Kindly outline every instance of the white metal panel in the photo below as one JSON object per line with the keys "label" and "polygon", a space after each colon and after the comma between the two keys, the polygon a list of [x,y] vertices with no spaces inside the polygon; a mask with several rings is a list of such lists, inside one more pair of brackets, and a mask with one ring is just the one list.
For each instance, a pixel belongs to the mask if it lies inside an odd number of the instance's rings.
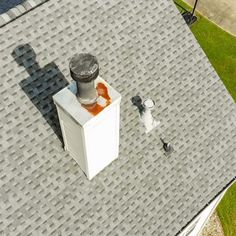
{"label": "white metal panel", "polygon": [[[101,119],[92,125],[91,125],[85,129],[85,142],[87,152],[88,170],[89,175],[88,178],[92,178],[113,160],[118,157],[118,147],[119,127],[119,123],[117,115],[117,107],[113,107],[113,108],[103,113],[104,116],[101,116]],[[106,117],[106,119],[103,118]]]}
{"label": "white metal panel", "polygon": [[58,108],[58,109],[60,120],[61,127],[63,135],[63,138],[65,142],[66,147],[65,148],[75,160],[79,165],[84,172],[86,172],[87,171],[84,145],[83,134],[83,129],[79,124],[75,122],[75,120],[70,117],[63,109]]}

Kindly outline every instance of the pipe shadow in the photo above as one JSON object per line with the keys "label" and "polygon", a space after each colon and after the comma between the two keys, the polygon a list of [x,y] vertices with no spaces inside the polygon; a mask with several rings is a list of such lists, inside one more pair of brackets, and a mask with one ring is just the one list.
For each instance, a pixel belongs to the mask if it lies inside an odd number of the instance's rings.
{"label": "pipe shadow", "polygon": [[137,95],[131,98],[131,100],[132,104],[138,108],[140,115],[144,112],[145,109],[143,105],[141,97],[138,95]]}
{"label": "pipe shadow", "polygon": [[49,125],[50,125],[54,132],[63,144],[63,141],[57,113],[56,108],[53,102],[52,96],[63,88],[67,86],[68,83],[64,76],[54,62],[51,62],[42,68],[41,68],[36,60],[36,54],[33,48],[28,44],[18,46],[13,50],[12,55],[15,60],[20,66],[23,66],[30,76],[23,80],[19,84],[22,89],[31,101],[40,112]]}

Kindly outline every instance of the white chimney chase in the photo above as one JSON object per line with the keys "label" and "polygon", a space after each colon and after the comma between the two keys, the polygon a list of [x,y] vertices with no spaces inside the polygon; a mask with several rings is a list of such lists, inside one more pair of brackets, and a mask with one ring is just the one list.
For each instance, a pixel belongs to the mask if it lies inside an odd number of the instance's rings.
{"label": "white chimney chase", "polygon": [[[94,87],[96,90],[96,102],[91,104],[86,103],[86,104],[81,103],[81,98],[78,100],[78,81],[74,81],[67,87],[63,89],[52,97],[57,108],[58,115],[64,142],[64,147],[79,165],[90,181],[91,179],[115,159],[118,157],[119,151],[119,136],[120,114],[120,107],[121,95],[100,77],[97,74],[94,80]],[[81,95],[90,92],[85,91],[85,93],[82,90]],[[79,89],[83,90],[83,86]]]}

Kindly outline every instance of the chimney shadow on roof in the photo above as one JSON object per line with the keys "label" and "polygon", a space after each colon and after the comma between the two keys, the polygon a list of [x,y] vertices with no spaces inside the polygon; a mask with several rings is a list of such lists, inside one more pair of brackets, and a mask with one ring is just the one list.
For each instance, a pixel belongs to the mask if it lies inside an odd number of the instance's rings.
{"label": "chimney shadow on roof", "polygon": [[56,108],[53,102],[52,96],[56,93],[63,88],[68,85],[68,83],[64,76],[54,62],[51,62],[45,66],[41,68],[36,60],[36,54],[33,49],[29,44],[23,44],[25,45],[20,45],[13,50],[12,55],[15,60],[20,66],[24,66],[29,75],[26,79],[22,80],[19,84],[28,97],[35,106],[40,112],[44,118],[51,127],[62,143],[63,141],[57,113]]}

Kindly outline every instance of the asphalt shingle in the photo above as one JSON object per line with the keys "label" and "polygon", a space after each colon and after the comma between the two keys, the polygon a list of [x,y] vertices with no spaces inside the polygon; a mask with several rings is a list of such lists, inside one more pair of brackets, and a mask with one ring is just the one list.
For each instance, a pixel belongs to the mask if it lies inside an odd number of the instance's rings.
{"label": "asphalt shingle", "polygon": [[[211,200],[232,180],[236,172],[236,105],[173,4],[171,0],[145,1],[138,0],[124,1],[87,1],[51,0],[0,29],[0,76],[1,80],[0,89],[0,187],[0,234],[7,235],[162,235],[174,236]],[[68,65],[70,58],[77,52],[89,52],[97,56],[101,69],[101,76],[122,94],[121,112],[120,157],[91,181],[87,179],[73,159],[63,150],[60,138],[60,131],[55,107],[52,102],[51,96],[71,81]],[[153,98],[157,104],[153,114],[156,119],[161,121],[161,125],[151,133],[146,135],[138,116],[138,112],[132,105],[130,98],[138,94],[143,98]],[[175,151],[168,158],[164,154],[159,136],[164,137],[173,144]]]}

